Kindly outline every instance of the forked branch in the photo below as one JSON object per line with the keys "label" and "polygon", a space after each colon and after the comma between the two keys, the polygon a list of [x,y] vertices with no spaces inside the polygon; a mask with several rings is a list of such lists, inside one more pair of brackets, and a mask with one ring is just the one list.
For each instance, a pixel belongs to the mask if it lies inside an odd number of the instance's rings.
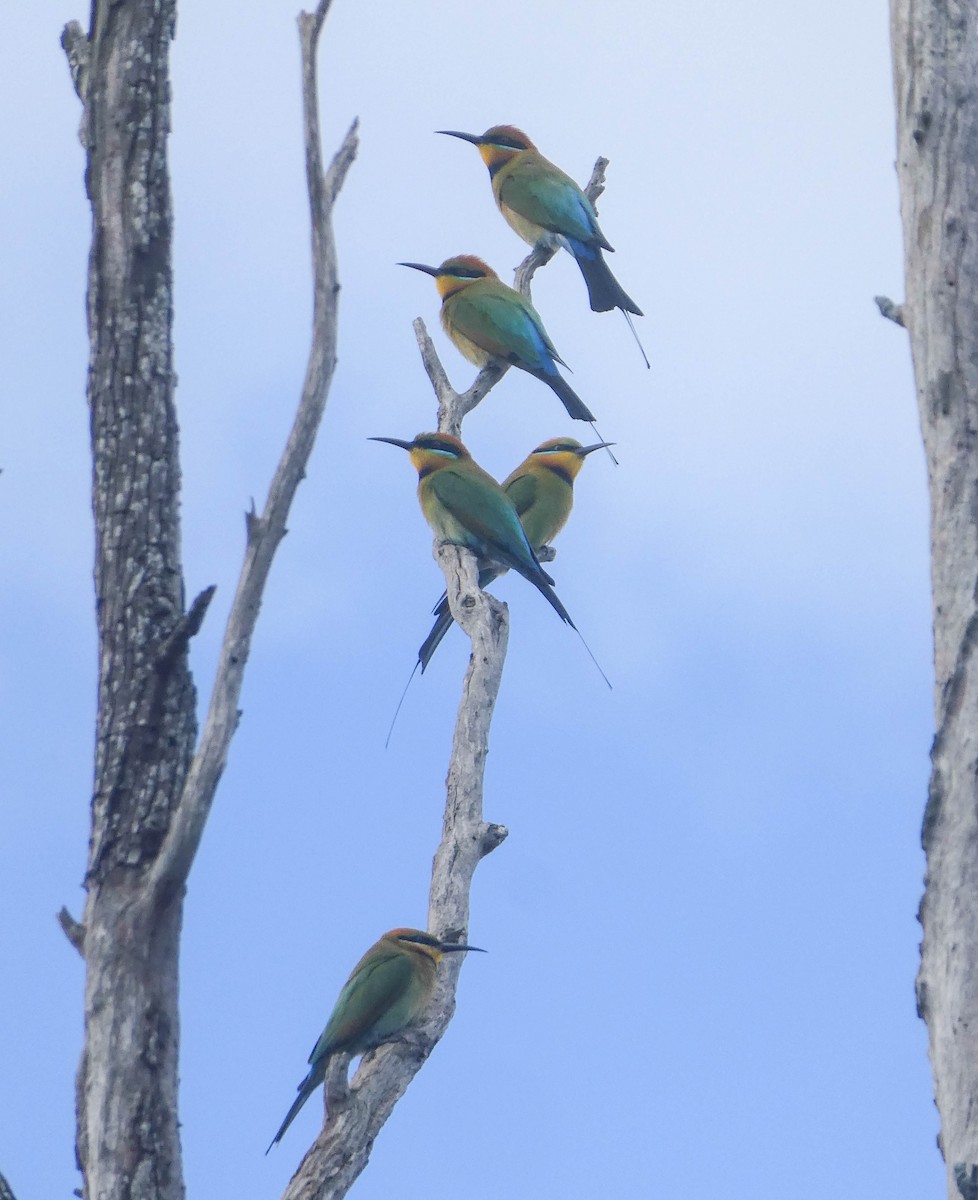
{"label": "forked branch", "polygon": [[299,20],[301,46],[307,179],[311,215],[314,280],[313,337],[300,404],[286,445],[274,474],[262,513],[249,515],[245,556],[227,624],[203,733],[186,778],[180,802],[153,869],[148,891],[150,904],[162,905],[187,879],[239,719],[238,702],[251,642],[271,564],[286,530],[287,517],[297,488],[304,475],[320,424],[336,362],[338,274],[331,210],[358,149],[357,120],[352,124],[327,171],[323,172],[318,106],[316,56],[318,37],[332,0],[321,0],[314,14],[301,13]]}
{"label": "forked branch", "polygon": [[[476,407],[508,370],[508,364],[497,361],[491,362],[481,369],[466,392],[458,393],[453,389],[422,319],[418,317],[413,324],[424,367],[433,388],[438,404],[438,430],[460,438],[463,418]],[[551,243],[539,242],[516,268],[514,286],[526,299],[531,299],[531,282],[537,270],[549,263],[559,247],[556,241]],[[608,163],[606,158],[598,157],[584,193],[594,204],[605,189],[605,173]]]}
{"label": "forked branch", "polygon": [[[451,613],[470,639],[472,648],[457,715],[447,779],[442,838],[434,856],[427,928],[447,940],[468,940],[470,886],[478,863],[508,836],[506,827],[483,820],[483,786],[490,725],[500,684],[508,639],[508,609],[478,586],[478,562],[472,553],[455,545],[435,544],[435,557],[444,571]],[[348,1089],[343,1085],[348,1062],[340,1056],[327,1083],[328,1121],[285,1190],[283,1200],[342,1200],[366,1165],[373,1142],[395,1106],[447,1028],[453,1013],[460,962],[457,956],[447,956],[440,969],[440,983],[423,1025],[405,1033],[398,1041],[365,1055]],[[466,392],[458,394],[451,385],[421,318],[413,323],[424,366],[438,401],[438,430],[460,436],[463,417],[483,399],[509,368],[494,362],[482,369]],[[516,286],[529,298],[532,275],[552,257],[557,247],[537,246],[516,271]],[[586,192],[593,201],[602,193],[606,159],[598,159]]]}

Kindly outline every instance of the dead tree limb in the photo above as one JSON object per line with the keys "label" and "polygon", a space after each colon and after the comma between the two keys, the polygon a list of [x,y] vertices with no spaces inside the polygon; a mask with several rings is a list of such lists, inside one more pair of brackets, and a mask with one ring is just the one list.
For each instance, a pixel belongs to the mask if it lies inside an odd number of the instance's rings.
{"label": "dead tree limb", "polygon": [[[184,887],[234,730],[242,675],[272,556],[285,531],[287,511],[310,454],[336,358],[336,268],[330,211],[356,149],[355,125],[325,176],[321,169],[317,107],[306,104],[307,150],[316,286],[313,346],[299,412],[261,516],[250,522],[247,549],[203,738],[196,753],[196,696],[187,661],[188,644],[203,619],[213,589],[208,589],[185,611],[180,547],[178,438],[172,356],[172,218],[167,149],[170,120],[169,46],[175,19],[175,0],[95,0],[89,34],[73,21],[61,38],[83,110],[81,132],[94,225],[88,282],[89,368],[99,663],[95,774],[84,922],[62,916],[62,926],[86,962],[84,1051],[77,1078],[77,1151],[86,1200],[184,1200],[177,1101],[179,1029],[178,961]],[[305,64],[306,91],[314,90],[314,65]],[[313,45],[328,4],[319,7]]]}
{"label": "dead tree limb", "polygon": [[906,299],[902,305],[881,306],[882,313],[906,327],[910,338],[930,490],[936,726],[928,800],[923,823],[923,843],[927,859],[926,886],[920,909],[923,938],[917,989],[918,1010],[926,1022],[949,1197],[958,1200],[978,1199],[978,661],[974,652],[978,641],[978,344],[978,136],[978,0],[890,0],[898,140],[897,159],[905,249]]}
{"label": "dead tree limb", "polygon": [[[500,685],[508,639],[508,607],[479,588],[477,557],[458,546],[435,543],[434,554],[445,575],[447,595],[454,619],[471,639],[471,653],[457,715],[447,779],[442,838],[435,853],[429,897],[428,930],[450,940],[468,939],[470,887],[478,863],[508,836],[506,826],[486,822],[483,815],[483,787],[491,721]],[[348,1089],[345,1085],[348,1060],[338,1055],[327,1083],[328,1119],[283,1194],[283,1200],[342,1200],[366,1165],[374,1141],[395,1106],[444,1033],[454,1013],[460,956],[447,956],[440,969],[439,986],[424,1023],[395,1042],[365,1055]],[[489,363],[464,393],[454,391],[421,318],[413,323],[423,363],[438,404],[438,430],[460,436],[463,417],[479,403],[508,369],[505,364]],[[557,247],[535,247],[516,270],[517,285],[527,298],[534,272],[551,259]],[[607,160],[599,158],[587,190],[593,200],[601,193]]]}

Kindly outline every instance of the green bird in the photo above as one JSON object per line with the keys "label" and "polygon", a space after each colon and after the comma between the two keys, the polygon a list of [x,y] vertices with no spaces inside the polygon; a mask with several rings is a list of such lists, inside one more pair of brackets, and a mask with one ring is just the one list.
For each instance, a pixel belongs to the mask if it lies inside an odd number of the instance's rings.
{"label": "green bird", "polygon": [[298,1087],[298,1094],[265,1154],[280,1140],[311,1094],[323,1083],[330,1058],[338,1052],[356,1056],[393,1039],[422,1016],[433,994],[439,960],[446,953],[481,949],[465,944],[444,942],[428,932],[409,928],[398,928],[385,933],[360,959],[341,991],[326,1025],[309,1057],[310,1070]]}
{"label": "green bird", "polygon": [[[611,444],[602,441],[585,447],[575,439],[558,437],[542,442],[503,482],[501,487],[513,503],[527,538],[535,554],[551,543],[567,522],[573,505],[575,481],[588,455]],[[434,626],[417,653],[422,673],[453,622],[445,593],[433,610],[436,616]],[[479,587],[483,589],[505,572],[505,567],[488,563],[480,568]]]}
{"label": "green bird", "polygon": [[593,204],[573,179],[541,154],[527,135],[512,125],[496,125],[479,135],[446,129],[437,132],[470,142],[476,146],[489,172],[495,201],[505,220],[523,240],[531,245],[555,239],[575,258],[587,286],[591,310],[604,312],[618,307],[626,318],[645,360],[649,364],[629,314],[641,316],[642,312],[617,281],[604,258],[604,251],[614,251],[601,229]]}
{"label": "green bird", "polygon": [[594,423],[595,417],[558,371],[557,364],[566,365],[557,352],[535,308],[519,292],[505,284],[484,261],[473,255],[459,255],[445,260],[439,267],[411,262],[398,263],[433,276],[441,298],[441,322],[448,336],[467,359],[481,368],[494,359],[522,369],[551,388],[572,418]]}
{"label": "green bird", "polygon": [[576,630],[574,623],[553,589],[553,580],[542,568],[527,537],[513,501],[493,478],[477,464],[459,438],[443,433],[420,433],[411,441],[385,437],[369,438],[407,449],[418,474],[418,498],[426,520],[439,541],[466,547],[487,563],[515,570],[536,587],[548,601],[563,621]]}

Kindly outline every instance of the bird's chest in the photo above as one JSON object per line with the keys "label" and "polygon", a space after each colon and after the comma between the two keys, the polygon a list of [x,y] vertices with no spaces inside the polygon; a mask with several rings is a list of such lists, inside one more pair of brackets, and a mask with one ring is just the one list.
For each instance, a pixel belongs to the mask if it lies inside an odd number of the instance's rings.
{"label": "bird's chest", "polygon": [[486,349],[471,338],[462,328],[462,323],[457,320],[453,320],[453,310],[448,304],[442,307],[441,318],[442,324],[446,333],[466,359],[481,368],[489,362],[491,356]]}
{"label": "bird's chest", "polygon": [[425,514],[437,538],[441,541],[479,551],[482,545],[481,541],[447,506],[433,498],[428,504],[423,504]]}
{"label": "bird's chest", "polygon": [[531,245],[535,245],[540,241],[548,242],[552,240],[550,233],[544,226],[530,219],[522,214],[507,201],[497,196],[497,202],[501,213],[514,231],[526,242]]}

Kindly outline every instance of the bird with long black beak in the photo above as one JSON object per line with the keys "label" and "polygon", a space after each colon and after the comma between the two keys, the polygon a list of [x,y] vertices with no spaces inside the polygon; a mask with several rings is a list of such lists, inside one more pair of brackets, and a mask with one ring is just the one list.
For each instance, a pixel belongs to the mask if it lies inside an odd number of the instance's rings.
{"label": "bird with long black beak", "polygon": [[325,1027],[309,1057],[309,1071],[298,1087],[298,1094],[266,1152],[279,1141],[310,1096],[324,1081],[330,1059],[338,1053],[358,1055],[394,1039],[423,1015],[433,995],[439,962],[444,954],[481,949],[467,944],[442,941],[428,932],[409,928],[397,928],[383,935],[360,959],[342,989]]}
{"label": "bird with long black beak", "polygon": [[594,205],[576,182],[541,153],[525,133],[512,125],[495,125],[480,135],[451,130],[436,131],[475,144],[489,172],[494,199],[505,220],[523,240],[532,246],[555,239],[576,261],[586,284],[591,310],[601,312],[617,308],[621,310],[641,351],[646,367],[650,365],[629,314],[643,316],[642,312],[613,275],[604,257],[604,252],[613,252],[613,248],[601,230]]}
{"label": "bird with long black beak", "polygon": [[414,262],[398,263],[433,276],[441,299],[441,321],[447,335],[466,358],[480,368],[495,360],[521,369],[547,385],[557,395],[572,418],[594,423],[594,415],[558,371],[557,364],[566,365],[557,352],[535,308],[519,292],[502,282],[494,271],[480,257],[464,254],[447,259],[437,267]]}

